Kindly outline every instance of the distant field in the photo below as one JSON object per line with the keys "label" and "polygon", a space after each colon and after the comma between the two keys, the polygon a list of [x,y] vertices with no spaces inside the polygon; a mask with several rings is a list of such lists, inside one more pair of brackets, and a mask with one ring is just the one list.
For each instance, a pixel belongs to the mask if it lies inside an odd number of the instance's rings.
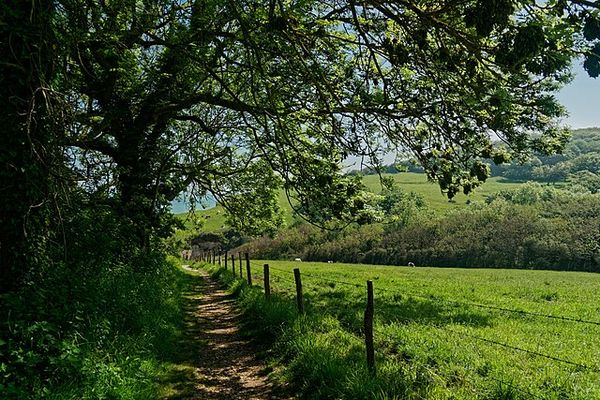
{"label": "distant field", "polygon": [[[298,266],[301,270],[308,315],[328,316],[307,337],[318,347],[319,357],[348,365],[348,374],[358,374],[363,368],[362,320],[365,301],[365,281],[374,280],[375,302],[375,341],[379,380],[400,383],[376,398],[390,398],[401,393],[409,399],[600,399],[600,325],[596,324],[548,318],[548,314],[600,323],[600,275],[585,273],[515,270],[418,268],[257,260],[252,262],[256,282],[262,282],[262,263],[269,263],[271,267],[271,287],[293,305],[294,287],[292,269]],[[313,354],[307,349],[301,354],[290,362],[296,369],[301,361],[304,375],[327,374],[308,370],[322,368],[317,360],[303,359]],[[339,377],[342,387],[336,389],[347,396],[361,389],[343,386],[359,378]],[[510,309],[514,312],[479,307],[474,304]],[[541,314],[531,316],[520,311]]]}
{"label": "distant field", "polygon": [[[518,187],[522,183],[508,181],[504,178],[500,177],[495,177],[491,178],[485,183],[467,196],[462,193],[457,194],[452,201],[449,201],[446,195],[442,194],[437,183],[433,183],[428,181],[425,174],[413,173],[398,173],[400,174],[384,175],[393,177],[399,188],[409,192],[415,192],[422,195],[427,203],[432,209],[443,212],[450,210],[464,207],[468,201],[485,201],[487,196],[501,190],[509,190]],[[378,175],[369,175],[364,177],[363,183],[372,191],[377,193],[382,190]]]}
{"label": "distant field", "polygon": [[[392,176],[400,188],[408,192],[413,191],[422,195],[429,206],[436,211],[443,212],[464,207],[468,200],[473,201],[484,201],[486,196],[501,190],[506,190],[518,187],[522,183],[506,181],[504,178],[496,177],[490,179],[481,187],[468,196],[459,193],[451,203],[445,195],[440,192],[439,186],[435,183],[428,182],[424,174],[412,173],[400,173],[386,176]],[[212,231],[218,230],[225,225],[224,210],[218,204],[216,207],[205,210],[196,211],[198,217],[204,221],[203,230]],[[379,181],[379,177],[375,175],[364,176],[364,183],[367,188],[375,193],[379,193],[382,189]],[[291,222],[293,213],[284,193],[279,194],[279,202],[283,210],[286,222]],[[186,213],[178,214],[181,218],[187,219]]]}
{"label": "distant field", "polygon": [[[203,210],[199,210],[195,212],[196,218],[202,222],[202,226],[201,229],[205,231],[217,231],[222,229],[226,226],[225,209],[220,205],[218,204],[214,207]],[[286,223],[290,223],[292,220],[292,216],[293,212],[291,206],[287,200],[284,192],[279,193],[279,203],[282,209]],[[194,225],[188,212],[177,214],[180,219],[184,220],[185,226],[189,229]]]}

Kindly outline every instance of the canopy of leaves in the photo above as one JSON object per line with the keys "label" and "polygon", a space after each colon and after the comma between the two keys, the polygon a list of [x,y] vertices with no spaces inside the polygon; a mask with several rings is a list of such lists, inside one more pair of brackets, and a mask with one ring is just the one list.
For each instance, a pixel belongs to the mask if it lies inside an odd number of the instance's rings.
{"label": "canopy of leaves", "polygon": [[[467,193],[486,180],[491,171],[482,158],[504,163],[515,153],[560,151],[569,134],[556,123],[564,111],[552,94],[570,78],[569,67],[573,58],[581,55],[591,76],[598,73],[598,3],[582,0],[554,0],[543,3],[507,0],[364,1],[256,0],[117,0],[93,2],[82,0],[38,0],[2,3],[2,45],[9,58],[1,67],[8,88],[2,120],[15,128],[5,132],[10,146],[3,146],[2,161],[7,167],[1,187],[11,187],[27,178],[36,195],[15,194],[27,200],[12,213],[17,216],[3,232],[3,249],[13,249],[18,237],[10,234],[25,225],[31,210],[60,196],[66,201],[76,193],[90,203],[105,206],[117,213],[142,248],[149,248],[151,237],[169,235],[168,201],[187,189],[198,198],[209,192],[231,212],[231,222],[254,234],[272,230],[277,221],[273,192],[282,185],[300,214],[321,224],[332,219],[364,219],[368,203],[355,179],[341,175],[339,163],[351,154],[376,160],[388,147],[410,154],[451,198],[459,189]],[[45,171],[65,185],[45,187],[46,176],[35,172]],[[505,141],[506,151],[492,147],[492,138]],[[50,217],[31,223],[41,227]],[[60,205],[52,216],[60,221]],[[35,155],[33,160],[18,157],[23,154]]]}
{"label": "canopy of leaves", "polygon": [[[262,158],[285,183],[284,187],[299,201],[299,212],[318,219],[340,218],[342,209],[349,209],[359,187],[339,174],[338,162],[351,154],[375,157],[384,143],[411,152],[450,197],[459,190],[467,192],[485,180],[490,172],[477,158],[492,156],[500,162],[508,158],[496,156],[490,144],[491,134],[503,139],[513,151],[555,151],[563,145],[567,134],[554,123],[564,111],[551,94],[569,78],[569,64],[576,51],[576,32],[582,28],[586,40],[593,37],[593,6],[577,2],[540,5],[502,0],[491,2],[381,2],[243,1],[175,1],[143,2],[128,0],[93,3],[76,0],[56,2],[56,28],[62,52],[62,72],[56,83],[66,105],[64,146],[86,189],[118,200],[128,216],[150,230],[155,224],[150,218],[167,201],[191,185],[197,193],[212,192],[224,205],[239,198],[234,180],[250,164]],[[226,179],[228,191],[218,189]],[[564,13],[576,19],[567,22]]]}

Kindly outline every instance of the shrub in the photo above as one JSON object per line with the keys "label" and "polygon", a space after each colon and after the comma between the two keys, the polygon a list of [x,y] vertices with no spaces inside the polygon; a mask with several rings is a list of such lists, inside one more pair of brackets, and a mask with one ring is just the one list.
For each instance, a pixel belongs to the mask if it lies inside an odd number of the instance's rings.
{"label": "shrub", "polygon": [[313,227],[303,225],[286,230],[273,239],[261,239],[252,243],[255,257],[289,259],[297,256],[307,260],[402,265],[412,262],[419,265],[466,267],[521,268],[600,271],[600,197],[596,195],[571,193],[531,182],[513,191],[502,191],[490,198],[487,204],[475,203],[464,209],[442,216],[434,216],[425,209],[415,214],[407,221],[349,227],[342,231],[334,232],[322,232]]}

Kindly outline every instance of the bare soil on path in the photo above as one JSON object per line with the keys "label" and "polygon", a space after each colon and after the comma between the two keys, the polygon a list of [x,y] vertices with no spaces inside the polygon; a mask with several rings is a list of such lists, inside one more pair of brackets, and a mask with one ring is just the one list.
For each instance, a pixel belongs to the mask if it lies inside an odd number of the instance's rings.
{"label": "bare soil on path", "polygon": [[175,373],[170,376],[170,391],[164,395],[164,399],[241,400],[275,400],[291,398],[277,393],[274,386],[267,378],[268,370],[264,363],[255,356],[260,349],[240,334],[241,314],[236,308],[233,297],[219,286],[217,282],[209,276],[206,271],[193,269],[183,266],[190,276],[189,290],[186,294],[185,321],[186,327],[181,343],[182,359],[176,364]]}

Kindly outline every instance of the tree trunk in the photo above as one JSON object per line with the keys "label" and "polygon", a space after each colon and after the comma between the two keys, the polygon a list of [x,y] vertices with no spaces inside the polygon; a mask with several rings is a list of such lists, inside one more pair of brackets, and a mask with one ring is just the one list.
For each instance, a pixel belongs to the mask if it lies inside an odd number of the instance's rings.
{"label": "tree trunk", "polygon": [[54,6],[51,0],[6,0],[0,8],[0,51],[5,60],[0,66],[0,251],[0,293],[5,293],[16,289],[32,267],[33,261],[43,257],[44,243],[48,233],[49,215],[50,170],[53,166],[52,156],[56,154],[47,107],[49,99],[44,90],[52,78],[54,68],[51,52],[53,41],[51,22]]}

